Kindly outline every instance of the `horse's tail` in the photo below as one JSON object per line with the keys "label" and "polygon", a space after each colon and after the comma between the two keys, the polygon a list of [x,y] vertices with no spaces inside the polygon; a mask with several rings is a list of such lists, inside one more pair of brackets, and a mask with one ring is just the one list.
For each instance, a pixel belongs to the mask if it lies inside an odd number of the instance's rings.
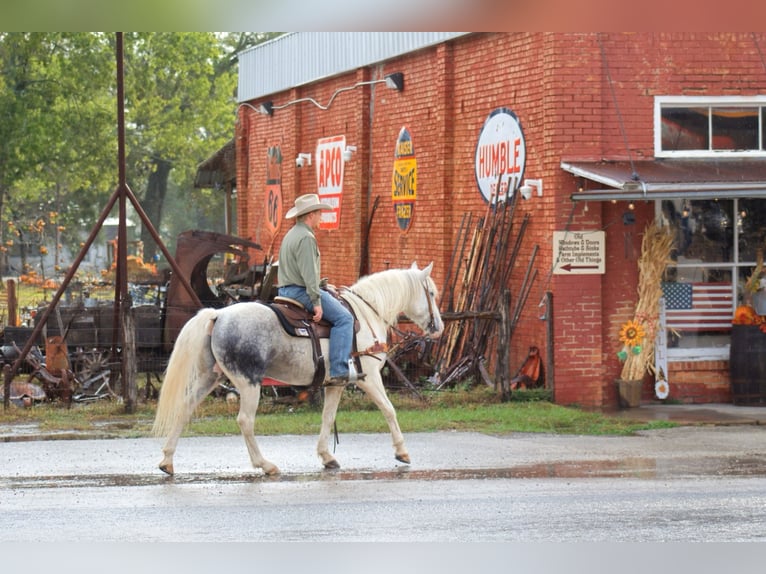
{"label": "horse's tail", "polygon": [[201,310],[183,326],[176,341],[165,371],[152,430],[154,436],[165,436],[180,420],[190,416],[189,407],[193,399],[191,395],[205,365],[202,359],[207,353],[203,352],[210,346],[210,335],[213,323],[219,310],[206,308]]}

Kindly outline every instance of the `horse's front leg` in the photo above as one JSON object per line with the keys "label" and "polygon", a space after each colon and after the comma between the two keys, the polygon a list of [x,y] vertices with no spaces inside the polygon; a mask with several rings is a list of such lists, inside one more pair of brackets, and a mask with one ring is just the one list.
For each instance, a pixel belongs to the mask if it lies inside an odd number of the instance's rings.
{"label": "horse's front leg", "polygon": [[323,406],[321,427],[317,445],[317,453],[326,469],[337,469],[341,467],[338,462],[330,452],[328,446],[329,437],[333,426],[344,387],[338,386],[330,386],[324,388],[324,402]]}
{"label": "horse's front leg", "polygon": [[395,409],[393,405],[390,401],[384,388],[379,373],[376,371],[369,374],[365,380],[356,383],[371,399],[378,407],[385,419],[390,429],[396,460],[408,464],[410,463],[410,457],[406,448],[404,438],[399,425]]}
{"label": "horse's front leg", "polygon": [[257,444],[254,434],[254,424],[258,405],[259,407],[261,384],[253,384],[248,381],[243,383],[236,384],[240,394],[240,406],[237,421],[245,441],[246,445],[253,467],[262,469],[265,475],[272,475],[280,473],[278,467],[263,457]]}

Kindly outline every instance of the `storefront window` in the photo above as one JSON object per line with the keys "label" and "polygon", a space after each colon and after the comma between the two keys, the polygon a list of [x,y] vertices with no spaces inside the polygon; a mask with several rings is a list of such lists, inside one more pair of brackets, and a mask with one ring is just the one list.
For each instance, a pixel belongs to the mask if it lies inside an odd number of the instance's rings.
{"label": "storefront window", "polygon": [[660,157],[704,157],[724,155],[742,157],[763,156],[766,152],[766,130],[763,125],[766,114],[766,98],[762,96],[743,97],[659,96],[655,99],[655,156]]}
{"label": "storefront window", "polygon": [[731,321],[736,306],[746,301],[744,286],[756,263],[758,250],[763,249],[766,238],[766,200],[754,199],[707,200],[679,199],[661,201],[662,219],[671,227],[674,238],[674,247],[671,255],[672,263],[667,267],[663,291],[666,307],[667,338],[669,349],[728,349],[731,330]]}

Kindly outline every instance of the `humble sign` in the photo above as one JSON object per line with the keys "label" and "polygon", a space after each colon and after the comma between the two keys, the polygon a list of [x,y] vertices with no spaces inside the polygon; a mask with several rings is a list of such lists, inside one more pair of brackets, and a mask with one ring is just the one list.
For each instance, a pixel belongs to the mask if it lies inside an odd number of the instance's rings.
{"label": "humble sign", "polygon": [[605,231],[588,231],[566,232],[556,231],[553,235],[553,246],[554,274],[605,274]]}

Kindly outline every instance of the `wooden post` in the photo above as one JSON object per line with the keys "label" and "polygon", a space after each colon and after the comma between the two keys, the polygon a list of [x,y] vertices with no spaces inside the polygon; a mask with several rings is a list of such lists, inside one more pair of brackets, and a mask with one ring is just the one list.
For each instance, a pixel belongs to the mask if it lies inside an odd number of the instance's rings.
{"label": "wooden post", "polygon": [[509,352],[511,331],[510,324],[510,290],[504,289],[500,298],[499,312],[500,316],[500,321],[498,327],[497,361],[496,378],[496,388],[501,394],[502,400],[506,401],[510,400]]}
{"label": "wooden post", "polygon": [[136,411],[137,395],[137,387],[136,376],[137,372],[136,361],[135,315],[134,308],[129,305],[124,305],[122,319],[124,343],[121,360],[123,361],[122,370],[122,393],[125,411],[126,414],[132,414]]}
{"label": "wooden post", "polygon": [[12,326],[19,326],[17,312],[18,303],[16,289],[16,282],[12,279],[8,279],[6,283],[7,293],[8,317],[7,325]]}

